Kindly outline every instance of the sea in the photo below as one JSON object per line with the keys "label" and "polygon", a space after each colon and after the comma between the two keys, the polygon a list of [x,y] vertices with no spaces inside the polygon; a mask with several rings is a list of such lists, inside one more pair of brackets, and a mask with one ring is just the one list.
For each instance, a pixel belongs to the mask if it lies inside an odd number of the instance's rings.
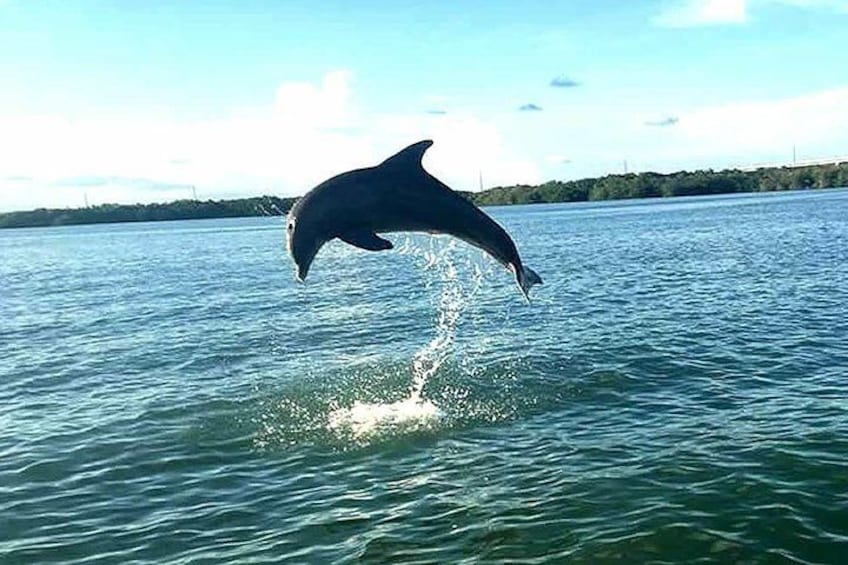
{"label": "sea", "polygon": [[373,254],[333,241],[320,251],[305,283],[296,283],[280,217],[270,217],[0,230],[0,563],[844,563],[848,552],[848,189],[739,195],[500,207],[485,210],[511,233],[525,262],[545,279],[526,303],[509,272],[478,250],[448,236],[390,234],[396,249]]}

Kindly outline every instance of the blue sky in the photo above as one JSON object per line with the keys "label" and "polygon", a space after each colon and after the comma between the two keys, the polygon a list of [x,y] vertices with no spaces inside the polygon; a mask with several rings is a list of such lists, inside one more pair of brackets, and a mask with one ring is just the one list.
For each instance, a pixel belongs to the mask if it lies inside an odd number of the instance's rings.
{"label": "blue sky", "polygon": [[113,202],[151,202],[191,196],[192,185],[200,197],[219,198],[263,194],[300,195],[326,177],[349,168],[373,164],[407,144],[429,136],[436,140],[424,164],[455,189],[477,189],[479,174],[487,185],[579,178],[623,171],[672,170],[786,162],[795,144],[799,159],[848,155],[848,0],[586,0],[529,2],[370,2],[148,1],[142,2],[0,0],[0,210]]}

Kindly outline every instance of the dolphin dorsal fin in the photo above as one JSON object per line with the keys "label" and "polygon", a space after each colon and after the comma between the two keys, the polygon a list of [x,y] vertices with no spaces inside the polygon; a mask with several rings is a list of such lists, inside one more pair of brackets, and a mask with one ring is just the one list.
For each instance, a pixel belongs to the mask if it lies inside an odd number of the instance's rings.
{"label": "dolphin dorsal fin", "polygon": [[415,171],[423,170],[422,161],[423,156],[427,149],[433,144],[433,140],[422,140],[407,147],[392,156],[388,158],[379,165],[380,168],[402,171],[404,170]]}

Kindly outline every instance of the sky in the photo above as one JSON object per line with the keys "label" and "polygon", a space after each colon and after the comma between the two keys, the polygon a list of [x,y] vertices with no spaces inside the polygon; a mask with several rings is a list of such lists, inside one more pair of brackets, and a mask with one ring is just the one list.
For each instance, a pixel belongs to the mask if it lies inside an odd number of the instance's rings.
{"label": "sky", "polygon": [[274,195],[296,197],[335,173],[376,164],[408,144],[427,138],[436,141],[424,160],[425,168],[458,191],[510,184],[575,179],[624,172],[685,170],[782,163],[799,160],[848,156],[848,0],[472,0],[460,2],[192,0],[99,1],[0,0],[0,211],[121,203]]}

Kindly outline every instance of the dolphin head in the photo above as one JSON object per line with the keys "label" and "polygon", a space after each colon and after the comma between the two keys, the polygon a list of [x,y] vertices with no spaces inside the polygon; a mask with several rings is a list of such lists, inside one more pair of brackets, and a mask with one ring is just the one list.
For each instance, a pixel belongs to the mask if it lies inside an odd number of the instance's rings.
{"label": "dolphin head", "polygon": [[288,250],[296,266],[296,276],[299,281],[304,281],[315,256],[320,248],[329,239],[324,236],[316,222],[312,221],[308,214],[300,214],[296,206],[289,213],[286,224],[286,236]]}

